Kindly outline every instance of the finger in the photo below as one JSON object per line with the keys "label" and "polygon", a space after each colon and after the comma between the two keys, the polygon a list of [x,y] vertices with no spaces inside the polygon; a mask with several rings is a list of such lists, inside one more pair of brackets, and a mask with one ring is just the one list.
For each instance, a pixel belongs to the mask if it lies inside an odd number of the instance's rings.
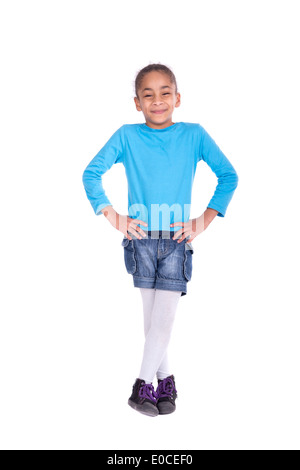
{"label": "finger", "polygon": [[146,235],[144,231],[138,226],[137,227],[136,225],[135,230],[145,237],[146,237]]}
{"label": "finger", "polygon": [[181,231],[183,230],[178,230],[175,234],[173,238],[173,240],[177,240],[179,236],[181,236],[183,232]]}
{"label": "finger", "polygon": [[140,239],[142,238],[139,234],[135,229],[135,227],[132,227],[132,226],[128,228],[128,232],[133,235],[137,238]]}
{"label": "finger", "polygon": [[195,237],[192,236],[191,233],[186,232],[185,236],[188,242],[192,242],[190,241],[193,240]]}
{"label": "finger", "polygon": [[181,225],[182,226],[186,223],[182,222],[178,222],[170,224],[170,226],[176,226]]}
{"label": "finger", "polygon": [[137,219],[133,219],[134,223],[139,224],[141,224],[145,226],[147,226],[149,225],[145,222],[141,220]]}
{"label": "finger", "polygon": [[179,238],[178,242],[181,243],[185,238],[187,242],[188,240],[189,242],[188,238],[190,235],[186,232],[182,234],[181,238]]}

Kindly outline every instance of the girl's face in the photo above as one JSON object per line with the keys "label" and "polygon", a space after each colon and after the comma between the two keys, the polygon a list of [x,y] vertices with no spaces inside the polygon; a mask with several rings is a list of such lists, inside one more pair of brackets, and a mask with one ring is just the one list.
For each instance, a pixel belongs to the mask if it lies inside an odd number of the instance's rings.
{"label": "girl's face", "polygon": [[172,119],[172,115],[174,108],[180,106],[180,94],[175,92],[175,84],[172,84],[167,74],[157,71],[153,71],[146,74],[143,79],[139,90],[138,91],[138,97],[134,98],[137,110],[143,112],[147,125],[152,128],[157,129],[165,128],[173,124]]}

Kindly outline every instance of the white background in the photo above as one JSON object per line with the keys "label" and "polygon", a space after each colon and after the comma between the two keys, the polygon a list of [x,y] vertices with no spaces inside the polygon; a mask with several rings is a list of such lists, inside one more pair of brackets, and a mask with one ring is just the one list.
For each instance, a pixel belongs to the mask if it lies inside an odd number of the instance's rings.
{"label": "white background", "polygon": [[[8,449],[300,449],[299,317],[299,84],[299,22],[297,1],[176,1],[29,1],[1,1],[0,21],[1,63],[1,216],[0,447]],[[126,403],[141,363],[143,345],[142,304],[140,294],[125,269],[121,244],[123,234],[113,228],[104,216],[95,216],[82,185],[83,170],[117,128],[126,123],[145,122],[134,106],[134,80],[139,69],[157,61],[170,67],[175,74],[183,103],[173,114],[173,121],[198,122],[208,131],[237,170],[240,182],[224,218],[217,217],[203,234],[194,239],[193,276],[186,295],[179,302],[170,349],[178,393],[177,410],[173,415],[150,418],[133,411]],[[198,166],[193,188],[191,217],[200,216],[212,196],[217,180],[203,161]],[[115,165],[103,177],[103,186],[116,211],[127,214],[127,182],[123,165]]]}

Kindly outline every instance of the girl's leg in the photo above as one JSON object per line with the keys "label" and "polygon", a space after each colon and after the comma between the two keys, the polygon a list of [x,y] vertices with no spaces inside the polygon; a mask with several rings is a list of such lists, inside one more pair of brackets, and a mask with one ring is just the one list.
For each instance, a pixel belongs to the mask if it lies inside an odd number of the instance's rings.
{"label": "girl's leg", "polygon": [[[144,333],[146,337],[151,325],[151,319],[154,302],[156,289],[140,288],[140,290],[142,297],[143,304],[144,322]],[[157,378],[162,380],[167,377],[171,375],[169,364],[168,353],[167,350],[157,371],[156,376],[157,374]]]}
{"label": "girl's leg", "polygon": [[[180,291],[174,291],[155,289],[144,289],[149,291],[153,290],[155,295],[148,293],[142,296],[146,299],[146,311],[145,332],[146,336],[144,349],[144,353],[139,378],[145,380],[146,383],[151,383],[162,362],[165,357],[170,339],[178,303],[181,293]],[[170,371],[165,370],[165,365],[162,369],[165,373]],[[142,293],[144,291],[140,288]],[[150,309],[152,305],[152,311]],[[152,312],[150,316],[150,311]]]}

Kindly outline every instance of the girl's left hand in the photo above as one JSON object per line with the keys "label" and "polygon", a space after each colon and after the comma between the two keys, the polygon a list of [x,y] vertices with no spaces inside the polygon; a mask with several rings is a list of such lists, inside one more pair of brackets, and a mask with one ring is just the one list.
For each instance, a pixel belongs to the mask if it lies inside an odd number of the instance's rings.
{"label": "girl's left hand", "polygon": [[207,208],[205,212],[200,216],[194,219],[192,219],[187,222],[177,222],[169,225],[170,227],[179,226],[183,227],[177,231],[174,236],[173,239],[178,241],[180,244],[186,237],[190,243],[200,234],[205,230],[218,213],[215,209]]}
{"label": "girl's left hand", "polygon": [[178,241],[179,244],[182,240],[183,241],[186,237],[190,243],[197,235],[198,235],[204,231],[204,227],[203,220],[200,216],[199,218],[192,219],[187,222],[178,222],[171,224],[170,223],[170,227],[181,226],[183,227],[177,231],[176,232],[173,238],[173,239]]}

